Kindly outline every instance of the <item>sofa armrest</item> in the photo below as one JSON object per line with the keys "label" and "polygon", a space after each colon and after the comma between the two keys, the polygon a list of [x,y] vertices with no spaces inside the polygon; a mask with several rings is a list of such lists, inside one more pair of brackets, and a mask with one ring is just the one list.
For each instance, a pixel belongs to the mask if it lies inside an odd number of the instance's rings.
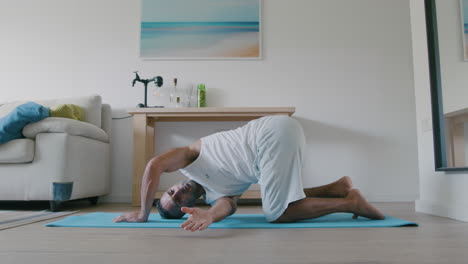
{"label": "sofa armrest", "polygon": [[75,136],[80,136],[108,143],[109,141],[109,137],[106,132],[102,129],[92,124],[71,119],[51,117],[38,122],[32,123],[24,127],[23,131],[23,135],[28,138],[32,139],[36,138],[37,134],[44,133],[64,133]]}

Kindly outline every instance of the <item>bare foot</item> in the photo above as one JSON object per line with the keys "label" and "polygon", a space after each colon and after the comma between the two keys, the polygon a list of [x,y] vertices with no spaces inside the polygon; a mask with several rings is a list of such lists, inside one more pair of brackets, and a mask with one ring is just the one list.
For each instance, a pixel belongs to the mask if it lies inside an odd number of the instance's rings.
{"label": "bare foot", "polygon": [[385,217],[378,209],[373,206],[368,202],[366,200],[358,189],[351,189],[345,199],[346,199],[350,200],[351,204],[351,210],[354,214],[353,218],[355,219],[359,216],[367,217],[368,218],[377,220],[381,220],[385,219]]}
{"label": "bare foot", "polygon": [[336,181],[336,190],[339,194],[340,197],[344,197],[348,196],[349,192],[352,188],[352,181],[350,177],[349,176],[345,176]]}

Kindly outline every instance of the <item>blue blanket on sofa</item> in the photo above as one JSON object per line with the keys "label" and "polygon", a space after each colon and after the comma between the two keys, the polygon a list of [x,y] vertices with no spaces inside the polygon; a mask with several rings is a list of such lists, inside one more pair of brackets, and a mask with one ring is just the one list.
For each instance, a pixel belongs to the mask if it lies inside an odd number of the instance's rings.
{"label": "blue blanket on sofa", "polygon": [[2,144],[12,140],[24,137],[22,133],[23,128],[27,125],[33,122],[37,122],[45,118],[50,117],[49,108],[43,106],[33,102],[28,102],[17,107],[11,112],[7,115],[1,118],[0,119],[0,144]]}

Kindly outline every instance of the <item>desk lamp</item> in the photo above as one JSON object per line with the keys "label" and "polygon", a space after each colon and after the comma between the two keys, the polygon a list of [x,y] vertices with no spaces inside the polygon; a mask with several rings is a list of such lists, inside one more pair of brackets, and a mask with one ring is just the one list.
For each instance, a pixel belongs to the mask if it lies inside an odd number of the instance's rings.
{"label": "desk lamp", "polygon": [[136,82],[140,82],[144,84],[145,89],[144,96],[144,103],[140,103],[137,107],[140,108],[144,108],[148,107],[147,102],[147,87],[149,83],[154,82],[155,84],[155,86],[160,87],[163,85],[163,78],[160,76],[155,77],[151,79],[141,79],[139,75],[138,76],[138,71],[135,71],[136,76],[134,80],[132,82],[132,86],[133,88]]}

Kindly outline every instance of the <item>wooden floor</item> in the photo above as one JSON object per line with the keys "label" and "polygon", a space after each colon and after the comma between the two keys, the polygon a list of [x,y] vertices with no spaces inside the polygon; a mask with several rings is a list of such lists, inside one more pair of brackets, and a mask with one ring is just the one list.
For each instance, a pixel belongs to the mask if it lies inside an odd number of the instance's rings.
{"label": "wooden floor", "polygon": [[[241,229],[211,230],[195,233],[177,229],[137,229],[57,228],[43,227],[46,221],[7,230],[0,232],[0,264],[16,263],[52,264],[123,263],[129,264],[150,263],[234,263],[238,264],[257,263],[362,263],[366,264],[403,263],[468,263],[468,223],[423,214],[415,213],[413,203],[376,203],[387,214],[419,223],[420,227],[387,228],[321,229]],[[124,212],[134,209],[128,205],[118,204],[108,204],[89,207],[87,203],[74,203],[66,206],[65,210],[81,210],[80,214],[97,211],[112,212]],[[238,213],[261,213],[260,206],[241,206]]]}

